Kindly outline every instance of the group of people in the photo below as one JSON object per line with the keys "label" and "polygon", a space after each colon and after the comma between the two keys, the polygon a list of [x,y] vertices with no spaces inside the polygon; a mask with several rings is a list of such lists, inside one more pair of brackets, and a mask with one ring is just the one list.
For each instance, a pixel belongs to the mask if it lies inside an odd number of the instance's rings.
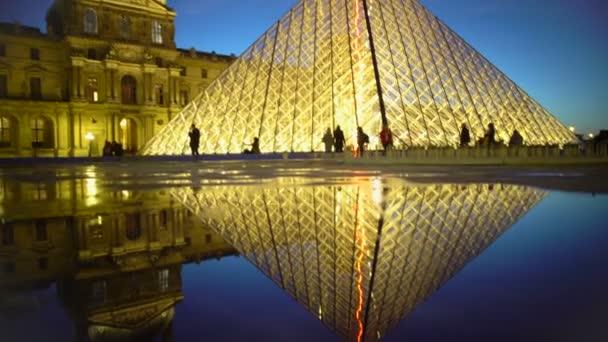
{"label": "group of people", "polygon": [[[484,134],[476,143],[477,146],[484,146],[491,147],[499,144],[499,141],[496,140],[496,131],[495,127],[493,123],[489,123],[487,129]],[[461,124],[460,141],[460,146],[463,147],[469,146],[471,141],[470,131],[465,123]],[[511,136],[509,141],[508,146],[522,146],[524,142],[523,137],[517,129],[514,129]]]}
{"label": "group of people", "polygon": [[[189,145],[191,149],[192,156],[200,156],[199,151],[200,139],[201,135],[200,131],[195,124],[192,124],[188,133],[189,139]],[[252,144],[248,144],[252,147],[250,149],[246,149],[242,152],[245,154],[261,154],[259,143],[259,137],[254,137]]]}
{"label": "group of people", "polygon": [[120,143],[115,142],[117,141],[110,142],[106,139],[102,152],[104,157],[109,156],[123,156],[124,152],[123,145]]}
{"label": "group of people", "polygon": [[[322,140],[325,146],[325,152],[332,152],[332,146],[334,151],[339,153],[343,152],[345,143],[345,135],[338,124],[332,135],[331,129],[327,128]],[[379,133],[380,141],[384,149],[384,153],[393,146],[393,135],[387,124],[383,124],[381,132]],[[368,136],[360,126],[357,129],[357,147],[356,154],[361,157],[370,141]]]}

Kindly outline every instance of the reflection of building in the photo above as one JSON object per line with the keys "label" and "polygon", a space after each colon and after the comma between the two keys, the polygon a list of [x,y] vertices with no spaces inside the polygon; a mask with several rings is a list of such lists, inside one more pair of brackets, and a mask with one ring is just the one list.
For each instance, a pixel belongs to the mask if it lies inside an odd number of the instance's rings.
{"label": "reflection of building", "polygon": [[243,142],[258,136],[262,152],[278,152],[291,151],[306,152],[323,150],[321,138],[327,128],[342,127],[348,145],[356,143],[356,130],[359,125],[369,134],[371,145],[377,145],[377,134],[385,123],[390,125],[397,145],[411,147],[455,147],[459,145],[460,126],[464,123],[469,127],[473,143],[483,137],[491,122],[495,125],[496,139],[506,144],[516,128],[523,137],[526,145],[562,145],[576,141],[572,133],[524,91],[416,0],[328,0],[322,1],[302,0],[258,38],[248,49],[189,106],[146,145],[144,154],[182,154],[187,147],[183,133],[193,121],[197,123],[205,140],[200,148],[203,153],[241,153]]}
{"label": "reflection of building", "polygon": [[47,15],[48,34],[41,33],[39,29],[15,24],[0,23],[0,155],[13,156],[52,155],[58,156],[87,155],[89,146],[85,136],[90,132],[94,138],[91,146],[94,155],[99,154],[105,140],[121,142],[127,151],[136,151],[215,78],[232,62],[233,57],[190,50],[176,49],[174,39],[174,20],[176,13],[162,1],[74,0],[55,0]]}
{"label": "reflection of building", "polygon": [[[14,183],[3,179],[3,189],[0,207],[6,213],[0,223],[0,262],[2,275],[0,279],[0,301],[35,288],[46,287],[55,282],[61,299],[74,322],[78,339],[88,336],[93,340],[144,338],[154,334],[170,338],[175,305],[183,299],[181,279],[181,264],[235,254],[234,249],[223,241],[218,235],[201,226],[200,221],[164,192],[101,192],[89,179],[43,184]],[[49,208],[44,213],[33,208]]]}
{"label": "reflection of building", "polygon": [[172,189],[173,194],[201,218],[291,296],[345,340],[377,340],[455,274],[470,260],[481,252],[544,197],[545,192],[519,186],[503,185],[442,185],[426,186],[407,184],[397,181],[387,183],[377,179],[370,182],[362,181],[357,184],[322,186],[296,186],[289,180],[275,187],[226,186],[195,192],[187,188]]}

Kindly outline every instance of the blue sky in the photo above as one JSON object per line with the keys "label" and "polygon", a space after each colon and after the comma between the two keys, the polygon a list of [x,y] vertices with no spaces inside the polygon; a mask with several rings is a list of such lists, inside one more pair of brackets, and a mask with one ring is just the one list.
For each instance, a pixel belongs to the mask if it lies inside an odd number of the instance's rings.
{"label": "blue sky", "polygon": [[[420,0],[426,6],[565,124],[576,126],[579,132],[586,133],[608,127],[608,4],[605,0]],[[176,41],[180,47],[239,54],[294,4],[298,0],[168,0],[178,14],[176,21]],[[28,25],[43,26],[45,12],[52,0],[21,0],[17,2],[2,1],[0,5],[0,21],[18,20]]]}

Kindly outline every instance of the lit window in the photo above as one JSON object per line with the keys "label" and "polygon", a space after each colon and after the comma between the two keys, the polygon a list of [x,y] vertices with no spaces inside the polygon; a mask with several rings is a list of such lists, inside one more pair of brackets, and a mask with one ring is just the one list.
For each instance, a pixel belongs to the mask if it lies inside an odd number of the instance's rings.
{"label": "lit window", "polygon": [[201,77],[205,79],[208,78],[208,73],[207,69],[204,69],[204,67],[201,71]]}
{"label": "lit window", "polygon": [[158,272],[159,289],[162,293],[163,292],[167,291],[169,287],[169,269],[165,269]]}
{"label": "lit window", "polygon": [[31,123],[32,135],[32,141],[35,142],[40,142],[40,143],[44,142],[44,136],[46,119],[39,117],[38,118],[32,119]]}
{"label": "lit window", "polygon": [[89,102],[98,102],[99,100],[98,96],[97,79],[95,78],[89,78],[88,81],[86,91],[86,96]]}
{"label": "lit window", "polygon": [[97,32],[97,16],[96,11],[90,8],[85,9],[84,22],[84,29],[85,33],[94,34],[98,33]]}
{"label": "lit window", "polygon": [[163,43],[162,30],[162,25],[158,22],[153,20],[152,25],[152,42],[157,44],[161,44]]}
{"label": "lit window", "polygon": [[127,39],[130,37],[131,31],[131,22],[130,17],[122,15],[120,19],[120,33],[121,37]]}
{"label": "lit window", "polygon": [[0,147],[10,147],[11,145],[11,120],[7,117],[0,117]]}

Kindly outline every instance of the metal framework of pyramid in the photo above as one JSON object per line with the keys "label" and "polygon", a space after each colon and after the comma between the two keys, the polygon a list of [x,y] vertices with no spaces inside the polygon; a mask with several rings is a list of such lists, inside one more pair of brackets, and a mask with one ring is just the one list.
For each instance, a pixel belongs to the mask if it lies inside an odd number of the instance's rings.
{"label": "metal framework of pyramid", "polygon": [[460,127],[464,122],[469,127],[473,141],[483,136],[489,123],[494,123],[498,140],[508,141],[514,129],[519,131],[527,145],[562,145],[576,141],[575,136],[554,117],[492,64],[416,0],[301,0],[250,47],[200,95],[175,117],[144,147],[143,154],[184,154],[188,149],[188,129],[194,123],[201,131],[201,153],[240,153],[255,137],[259,137],[262,152],[321,151],[323,133],[340,125],[350,146],[356,139],[356,127],[361,126],[369,135],[373,146],[383,123],[387,123],[393,132],[396,146],[408,147],[458,146]]}
{"label": "metal framework of pyramid", "polygon": [[174,197],[203,220],[204,224],[216,232],[295,300],[344,340],[361,341],[377,340],[480,253],[545,197],[544,191],[519,186],[503,185],[415,185],[396,180],[392,182],[377,180],[338,185],[302,186],[293,178],[288,178],[269,186],[212,186],[196,189],[183,187],[171,190]]}

